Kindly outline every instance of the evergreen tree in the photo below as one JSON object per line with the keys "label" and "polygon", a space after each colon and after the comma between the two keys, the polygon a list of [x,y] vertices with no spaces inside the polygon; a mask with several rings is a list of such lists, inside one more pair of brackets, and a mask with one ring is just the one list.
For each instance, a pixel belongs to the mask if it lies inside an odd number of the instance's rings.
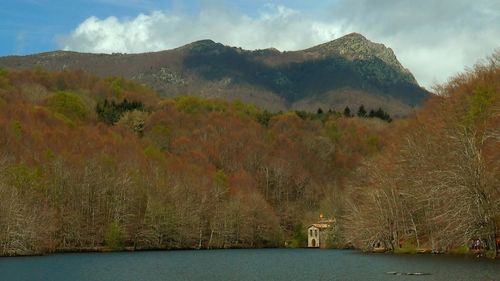
{"label": "evergreen tree", "polygon": [[346,106],[344,110],[344,113],[343,113],[345,117],[352,117],[350,108],[347,106]]}
{"label": "evergreen tree", "polygon": [[388,122],[392,122],[392,119],[388,113],[383,110],[379,107],[380,108],[376,111],[372,113],[372,111],[370,112],[369,117],[375,117]]}
{"label": "evergreen tree", "polygon": [[119,121],[125,112],[131,111],[135,110],[144,111],[144,105],[142,102],[136,101],[129,102],[126,98],[120,103],[117,104],[113,99],[110,103],[106,98],[101,104],[101,102],[97,103],[96,108],[96,112],[100,120],[106,123],[110,124],[114,124]]}
{"label": "evergreen tree", "polygon": [[272,114],[269,111],[265,110],[264,111],[258,114],[257,114],[256,118],[258,123],[267,127],[271,118],[272,118]]}
{"label": "evergreen tree", "polygon": [[366,111],[364,107],[364,105],[361,105],[358,110],[357,115],[359,117],[364,117],[362,118],[366,117],[367,112]]}

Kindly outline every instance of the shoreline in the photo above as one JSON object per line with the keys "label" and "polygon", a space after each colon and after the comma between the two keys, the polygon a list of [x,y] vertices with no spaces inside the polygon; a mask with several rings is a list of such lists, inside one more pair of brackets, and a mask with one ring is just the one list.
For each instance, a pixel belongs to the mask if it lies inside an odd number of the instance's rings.
{"label": "shoreline", "polygon": [[138,249],[131,247],[127,247],[118,250],[105,247],[92,247],[94,248],[63,249],[41,253],[28,254],[22,255],[0,255],[0,259],[5,258],[39,257],[63,254],[105,253],[140,252],[157,252],[180,251],[210,251],[233,250],[254,250],[277,249],[285,249],[296,250],[300,249],[307,250],[329,250],[352,251],[356,251],[363,254],[380,255],[407,256],[413,256],[417,255],[422,256],[439,256],[462,257],[485,260],[500,260],[500,254],[493,258],[487,257],[484,253],[479,256],[472,252],[466,253],[434,253],[427,251],[420,251],[413,253],[387,251],[383,252],[377,251],[366,251],[354,248],[317,248],[299,247],[295,248],[287,247],[275,247],[253,248],[213,248],[209,249],[205,248],[184,248],[168,249],[164,248],[148,249]]}

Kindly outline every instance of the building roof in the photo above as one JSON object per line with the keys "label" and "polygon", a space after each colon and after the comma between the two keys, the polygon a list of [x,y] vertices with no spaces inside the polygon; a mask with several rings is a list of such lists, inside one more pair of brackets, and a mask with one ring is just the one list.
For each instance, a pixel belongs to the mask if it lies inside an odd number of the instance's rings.
{"label": "building roof", "polygon": [[332,225],[328,224],[320,223],[315,223],[317,224],[313,224],[309,227],[315,227],[319,229],[325,229],[330,227]]}
{"label": "building roof", "polygon": [[321,230],[326,229],[330,227],[334,224],[335,224],[335,219],[325,219],[327,220],[322,220],[316,223],[309,225],[309,227],[307,228],[314,227],[315,227]]}

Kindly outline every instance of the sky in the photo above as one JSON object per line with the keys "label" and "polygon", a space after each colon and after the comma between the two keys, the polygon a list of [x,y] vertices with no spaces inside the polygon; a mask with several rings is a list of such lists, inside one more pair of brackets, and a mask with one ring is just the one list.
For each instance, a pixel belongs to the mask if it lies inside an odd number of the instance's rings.
{"label": "sky", "polygon": [[384,44],[393,49],[400,62],[413,73],[420,84],[429,89],[435,84],[445,82],[453,75],[478,62],[500,48],[500,0],[341,0],[254,0],[250,1],[236,0],[172,0],[166,1],[136,0],[0,0],[0,56],[13,55],[23,55],[56,50],[67,50],[98,53],[136,53],[169,49],[203,39],[210,39],[227,45],[251,49],[274,47],[282,51],[303,49],[335,39],[352,32],[359,32],[372,41]]}

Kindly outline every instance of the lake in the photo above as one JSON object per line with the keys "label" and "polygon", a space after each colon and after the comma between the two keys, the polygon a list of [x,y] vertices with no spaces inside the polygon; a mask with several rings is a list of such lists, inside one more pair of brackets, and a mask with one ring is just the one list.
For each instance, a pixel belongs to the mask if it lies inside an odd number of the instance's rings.
{"label": "lake", "polygon": [[[247,250],[156,251],[144,252],[96,253],[60,254],[35,257],[0,257],[0,280],[13,281],[27,280],[67,281],[117,281],[202,280],[213,281],[228,280],[274,280],[278,281],[303,280],[432,280],[451,280],[455,281],[468,280],[500,280],[500,261],[454,256],[367,254],[356,251],[344,250],[293,249],[251,249]],[[433,274],[424,276],[390,275],[385,272],[423,272]]]}

